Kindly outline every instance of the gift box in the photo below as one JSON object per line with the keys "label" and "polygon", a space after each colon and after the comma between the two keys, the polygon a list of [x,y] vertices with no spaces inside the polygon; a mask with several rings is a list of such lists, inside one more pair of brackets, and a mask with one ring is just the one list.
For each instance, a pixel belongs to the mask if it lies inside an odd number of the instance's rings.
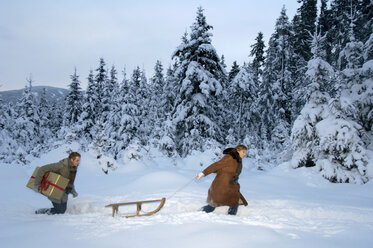
{"label": "gift box", "polygon": [[[58,200],[60,200],[62,197],[66,187],[67,187],[69,181],[70,180],[58,174],[48,171],[43,177],[42,181],[38,189],[39,192],[44,195],[51,198]],[[34,185],[35,177],[39,168],[40,167],[36,167],[26,186],[32,189],[33,189]]]}

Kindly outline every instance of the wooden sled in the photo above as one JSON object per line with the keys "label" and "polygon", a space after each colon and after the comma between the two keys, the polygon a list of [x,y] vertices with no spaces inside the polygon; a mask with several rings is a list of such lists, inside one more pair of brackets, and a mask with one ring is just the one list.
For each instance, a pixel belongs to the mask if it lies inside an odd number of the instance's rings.
{"label": "wooden sled", "polygon": [[[107,205],[104,207],[112,207],[113,212],[112,213],[113,218],[115,215],[115,213],[118,214],[118,210],[119,206],[130,205],[136,204],[137,206],[137,210],[136,215],[133,215],[125,216],[126,218],[140,216],[148,216],[152,215],[156,213],[164,206],[166,199],[167,198],[161,198],[163,199],[155,200],[141,201],[122,203],[116,203]],[[142,206],[143,203],[153,203],[155,202],[160,202],[160,203],[157,208],[153,211],[145,213],[140,213]]]}

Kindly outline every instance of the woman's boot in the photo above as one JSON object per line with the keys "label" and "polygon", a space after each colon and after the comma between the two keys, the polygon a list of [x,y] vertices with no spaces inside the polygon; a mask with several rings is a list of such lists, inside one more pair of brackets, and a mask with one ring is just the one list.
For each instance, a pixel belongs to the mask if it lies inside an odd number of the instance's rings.
{"label": "woman's boot", "polygon": [[238,206],[234,207],[229,207],[228,211],[228,215],[236,215],[238,210]]}
{"label": "woman's boot", "polygon": [[202,210],[203,211],[207,213],[213,212],[215,209],[216,208],[210,205],[207,205],[203,207]]}

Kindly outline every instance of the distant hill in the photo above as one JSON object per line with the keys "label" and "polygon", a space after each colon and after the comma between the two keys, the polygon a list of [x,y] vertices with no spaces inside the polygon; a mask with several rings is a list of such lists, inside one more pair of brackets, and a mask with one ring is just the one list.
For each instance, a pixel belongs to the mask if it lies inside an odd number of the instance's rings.
{"label": "distant hill", "polygon": [[[56,101],[60,102],[64,101],[65,97],[69,91],[69,90],[61,88],[46,86],[32,86],[32,91],[35,95],[38,100],[44,88],[46,91],[46,97],[47,102],[52,102]],[[21,89],[19,90],[0,91],[0,99],[2,99],[3,103],[7,104],[9,103],[14,105],[17,101],[22,95],[25,89]]]}

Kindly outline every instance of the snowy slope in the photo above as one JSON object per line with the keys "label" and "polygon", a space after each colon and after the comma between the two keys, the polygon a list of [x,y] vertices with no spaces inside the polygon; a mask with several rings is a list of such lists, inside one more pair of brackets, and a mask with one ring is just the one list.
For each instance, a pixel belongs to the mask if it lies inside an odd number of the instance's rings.
{"label": "snowy slope", "polygon": [[[67,214],[55,216],[35,215],[33,210],[43,207],[50,207],[51,203],[44,197],[24,187],[35,166],[57,161],[66,156],[65,147],[53,151],[32,162],[29,167],[13,166],[1,164],[0,187],[2,198],[0,205],[0,238],[2,247],[38,247],[50,244],[57,248],[64,247],[227,247],[373,247],[373,182],[364,185],[344,184],[332,184],[310,169],[290,169],[288,164],[283,164],[269,171],[256,171],[248,163],[248,159],[244,159],[244,169],[240,178],[241,190],[250,204],[246,207],[240,207],[237,216],[228,216],[226,207],[217,208],[214,213],[208,214],[198,211],[205,203],[208,187],[213,179],[213,175],[203,178],[199,181],[188,184],[201,169],[200,161],[204,161],[204,168],[212,155],[208,153],[181,161],[176,161],[177,166],[173,166],[171,161],[160,157],[142,162],[118,162],[119,168],[115,171],[104,174],[93,155],[89,153],[82,153],[82,159],[75,185],[80,196],[69,200]],[[165,207],[154,216],[134,218],[111,217],[111,209],[103,207],[108,203],[156,199],[167,197]],[[135,213],[136,206],[120,208],[120,215]],[[149,204],[144,207],[145,211],[154,209],[156,205]]]}

